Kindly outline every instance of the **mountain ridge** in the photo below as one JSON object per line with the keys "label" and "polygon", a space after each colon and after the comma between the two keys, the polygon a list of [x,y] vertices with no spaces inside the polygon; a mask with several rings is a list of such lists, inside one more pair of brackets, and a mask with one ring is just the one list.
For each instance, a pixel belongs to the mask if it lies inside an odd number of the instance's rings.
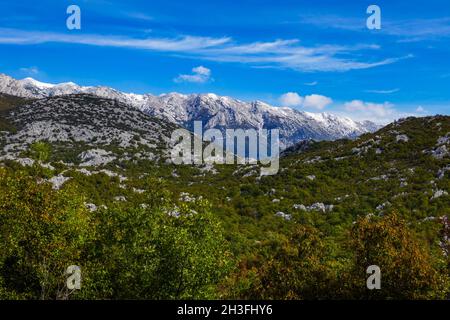
{"label": "mountain ridge", "polygon": [[[39,99],[21,103],[15,107],[4,111],[1,115],[4,125],[0,133],[0,144],[3,148],[0,152],[0,160],[15,160],[19,158],[19,162],[31,162],[26,159],[31,145],[44,141],[51,144],[58,153],[69,155],[70,161],[76,163],[80,160],[85,160],[86,165],[94,165],[106,164],[115,160],[119,161],[133,159],[139,160],[146,159],[155,161],[168,158],[171,133],[180,126],[148,115],[137,109],[118,101],[85,94],[75,94]],[[59,158],[64,162],[69,159]]]}
{"label": "mountain ridge", "polygon": [[201,94],[182,94],[174,92],[160,95],[125,93],[109,87],[101,86],[80,86],[72,82],[56,84],[51,84],[38,81],[32,78],[17,80],[4,74],[0,74],[0,92],[26,98],[42,98],[74,94],[88,94],[104,98],[112,99],[133,106],[147,114],[164,119],[188,129],[192,129],[194,121],[202,121],[205,129],[216,128],[223,130],[227,128],[257,129],[280,129],[280,140],[282,150],[302,140],[333,140],[343,138],[355,138],[363,133],[372,132],[381,127],[370,121],[358,122],[346,117],[342,117],[327,113],[313,113],[301,111],[286,107],[276,107],[260,101],[246,102],[226,96],[219,96],[213,93]]}

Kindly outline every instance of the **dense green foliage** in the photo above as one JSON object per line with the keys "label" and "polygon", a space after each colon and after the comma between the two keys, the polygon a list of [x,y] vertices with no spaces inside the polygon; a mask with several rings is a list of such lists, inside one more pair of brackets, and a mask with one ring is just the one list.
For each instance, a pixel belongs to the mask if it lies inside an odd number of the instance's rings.
{"label": "dense green foliage", "polygon": [[[62,143],[34,142],[22,155],[36,161],[31,167],[5,160],[0,176],[0,298],[19,299],[195,299],[203,298],[306,299],[445,299],[450,295],[450,270],[448,234],[445,217],[450,216],[450,195],[443,193],[435,198],[436,191],[450,191],[449,157],[432,157],[438,139],[450,133],[450,117],[437,116],[401,121],[390,125],[373,134],[366,134],[357,139],[312,143],[305,152],[288,154],[280,159],[280,172],[273,176],[259,177],[259,166],[218,165],[211,171],[201,166],[177,166],[162,162],[132,158],[128,161],[115,160],[103,166],[80,169],[78,155],[90,147],[81,142],[68,148]],[[82,289],[74,292],[66,291],[64,270],[70,265],[79,265],[82,271]],[[381,290],[368,290],[366,267],[378,264],[382,273]],[[54,190],[48,180],[61,175],[70,178],[59,190]],[[299,209],[301,205],[308,207],[318,203],[334,206],[329,211]],[[277,216],[277,211],[290,215],[290,221]],[[398,135],[407,135],[408,141],[398,141]],[[104,148],[108,150],[120,147],[113,145]]]}
{"label": "dense green foliage", "polygon": [[56,193],[51,190],[48,185],[40,185],[20,172],[13,175],[2,169],[0,175],[1,194],[0,199],[0,237],[2,245],[0,251],[1,281],[2,285],[1,294],[4,298],[18,297],[25,298],[40,298],[45,299],[59,297],[65,289],[64,272],[67,267],[80,259],[84,247],[89,240],[90,235],[90,218],[84,206],[81,198],[76,195],[73,190],[66,190]]}
{"label": "dense green foliage", "polygon": [[[128,299],[144,298],[152,299],[203,298],[217,297],[215,286],[231,267],[229,253],[219,224],[210,212],[209,204],[204,201],[177,208],[165,199],[169,198],[166,191],[156,181],[151,184],[156,188],[142,196],[146,199],[138,206],[129,206],[118,203],[113,207],[90,212],[84,206],[84,197],[79,194],[76,186],[70,185],[56,192],[46,183],[39,183],[22,172],[9,173],[4,169],[0,169],[0,243],[0,298],[58,299],[79,298],[115,299],[119,298]],[[83,290],[69,293],[65,286],[66,277],[64,272],[69,265],[80,265],[82,272]]]}
{"label": "dense green foliage", "polygon": [[[354,287],[352,294],[357,297],[378,298],[415,299],[445,298],[449,289],[449,271],[446,267],[444,257],[438,255],[437,262],[429,253],[407,226],[406,222],[399,218],[396,213],[382,218],[374,219],[365,217],[358,220],[351,230],[349,246],[354,254],[351,273],[355,275],[356,283],[351,283]],[[359,277],[364,271],[364,267],[375,264],[381,268],[383,276],[382,285],[385,290],[366,292],[357,288],[364,288],[365,278]]]}

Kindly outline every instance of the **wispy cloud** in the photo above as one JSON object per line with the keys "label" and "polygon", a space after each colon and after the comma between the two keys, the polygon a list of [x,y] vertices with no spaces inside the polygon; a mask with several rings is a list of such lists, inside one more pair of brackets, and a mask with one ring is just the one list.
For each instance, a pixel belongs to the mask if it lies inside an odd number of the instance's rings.
{"label": "wispy cloud", "polygon": [[401,37],[400,42],[410,42],[426,40],[435,40],[450,37],[450,18],[423,19],[416,19],[399,21],[395,22],[391,21],[387,21],[383,29],[386,34]]}
{"label": "wispy cloud", "polygon": [[199,83],[204,83],[210,80],[211,78],[211,70],[207,68],[202,66],[199,66],[192,69],[192,74],[181,74],[173,80],[178,83],[184,82]]}
{"label": "wispy cloud", "polygon": [[365,92],[371,93],[382,94],[390,94],[395,93],[401,90],[397,88],[393,89],[385,90],[366,90]]}
{"label": "wispy cloud", "polygon": [[279,40],[268,42],[238,43],[227,37],[216,38],[185,35],[172,38],[160,38],[154,37],[144,38],[91,34],[72,34],[30,31],[0,28],[0,44],[19,44],[23,45],[55,42],[87,45],[130,48],[171,53],[181,56],[211,61],[248,64],[254,67],[267,68],[285,68],[303,72],[309,72],[326,71],[330,72],[372,68],[394,63],[410,56],[387,58],[376,61],[366,61],[356,60],[353,52],[361,50],[376,50],[380,47],[372,44],[368,45],[338,46],[334,45],[322,45],[310,47],[300,45],[299,39]]}
{"label": "wispy cloud", "polygon": [[208,48],[222,45],[232,40],[226,37],[220,38],[201,37],[191,36],[181,36],[173,38],[147,38],[143,39],[120,36],[110,36],[91,34],[71,34],[31,31],[24,31],[12,29],[4,29],[0,28],[0,43],[9,44],[19,44],[23,45],[49,43],[53,42],[60,43],[68,43],[89,45],[96,46],[121,47],[150,50],[154,51],[173,52],[181,52],[185,51],[192,52]]}
{"label": "wispy cloud", "polygon": [[343,46],[324,45],[312,47],[307,47],[299,45],[299,40],[294,39],[292,40],[279,40],[272,42],[260,43],[260,42],[244,45],[228,45],[222,48],[215,48],[207,49],[202,52],[202,57],[209,60],[225,62],[231,62],[249,64],[256,67],[263,68],[283,68],[290,69],[302,72],[315,72],[319,71],[330,72],[336,72],[372,68],[393,63],[412,56],[389,58],[377,61],[365,61],[355,60],[351,52],[361,50],[374,50],[379,49],[379,46],[373,45],[365,45]]}
{"label": "wispy cloud", "polygon": [[146,21],[150,21],[154,20],[153,16],[151,16],[147,14],[139,12],[125,12],[124,14],[128,17],[134,19]]}
{"label": "wispy cloud", "polygon": [[34,76],[39,74],[40,72],[39,68],[35,66],[31,66],[33,67],[23,67],[19,69],[19,71],[27,75],[31,75]]}
{"label": "wispy cloud", "polygon": [[316,86],[318,83],[318,81],[312,81],[314,82],[310,82],[304,83],[304,85],[309,86]]}
{"label": "wispy cloud", "polygon": [[[450,17],[444,17],[442,18],[418,19],[406,19],[392,20],[382,19],[382,28],[376,32],[383,34],[398,37],[398,42],[412,42],[426,40],[436,40],[450,37]],[[301,15],[298,21],[290,23],[297,23],[311,25],[321,28],[325,28],[336,29],[359,32],[367,32],[366,23],[366,18],[345,17],[333,15],[322,15]]]}
{"label": "wispy cloud", "polygon": [[305,15],[300,15],[298,20],[288,22],[294,24],[303,24],[316,26],[321,28],[330,29],[338,29],[354,31],[358,31],[367,30],[366,23],[366,18],[363,16],[358,18],[350,17],[346,17],[334,15],[313,14],[303,14]]}

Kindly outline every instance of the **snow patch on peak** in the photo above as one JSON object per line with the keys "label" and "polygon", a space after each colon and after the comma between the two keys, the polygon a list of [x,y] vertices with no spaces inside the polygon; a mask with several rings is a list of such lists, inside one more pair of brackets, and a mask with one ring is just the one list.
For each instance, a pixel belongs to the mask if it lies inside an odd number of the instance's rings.
{"label": "snow patch on peak", "polygon": [[219,99],[219,96],[215,95],[217,94],[211,93],[207,93],[205,96],[212,99]]}
{"label": "snow patch on peak", "polygon": [[322,113],[316,113],[306,112],[305,110],[304,114],[305,114],[309,117],[315,120],[324,123],[322,122],[326,122],[326,114]]}
{"label": "snow patch on peak", "polygon": [[[62,83],[54,85],[47,84],[45,84],[50,86],[48,86],[49,88],[57,86],[60,87],[70,86],[73,87],[79,87],[76,83],[72,82],[66,82]],[[91,87],[87,87],[85,88],[89,88]]]}
{"label": "snow patch on peak", "polygon": [[41,82],[30,77],[28,77],[18,81],[26,84],[37,87],[37,88],[42,89],[51,88],[55,86],[54,84],[47,83]]}

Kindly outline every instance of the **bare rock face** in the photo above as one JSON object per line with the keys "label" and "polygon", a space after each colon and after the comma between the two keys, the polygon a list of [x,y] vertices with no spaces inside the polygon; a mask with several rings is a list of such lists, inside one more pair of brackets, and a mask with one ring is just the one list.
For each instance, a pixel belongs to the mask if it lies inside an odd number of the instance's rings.
{"label": "bare rock face", "polygon": [[436,199],[443,196],[447,196],[448,194],[448,192],[444,190],[436,190],[431,198],[431,200]]}
{"label": "bare rock face", "polygon": [[396,142],[407,142],[409,141],[409,137],[407,135],[401,134],[402,135],[397,135],[396,138]]}
{"label": "bare rock face", "polygon": [[439,137],[435,146],[431,149],[427,149],[422,151],[424,153],[431,154],[432,157],[439,160],[445,159],[450,157],[450,132],[447,132],[445,136]]}
{"label": "bare rock face", "polygon": [[64,183],[68,181],[71,178],[67,177],[66,177],[60,174],[60,175],[55,176],[49,179],[48,182],[49,182],[53,185],[53,189],[58,190],[62,187]]}
{"label": "bare rock face", "polygon": [[332,212],[334,208],[334,205],[332,204],[326,205],[328,204],[321,203],[317,202],[319,203],[313,203],[312,205],[308,206],[306,206],[302,204],[294,204],[293,207],[294,209],[304,211],[319,211],[324,213],[328,212]]}
{"label": "bare rock face", "polygon": [[168,148],[172,131],[179,127],[171,123],[147,115],[135,108],[114,100],[101,98],[93,95],[76,95],[60,96],[36,100],[10,111],[5,117],[17,129],[13,132],[3,133],[1,137],[3,149],[0,156],[1,159],[10,159],[19,158],[20,154],[28,149],[31,144],[38,141],[50,142],[56,149],[60,148],[64,152],[75,153],[72,160],[80,163],[81,166],[99,166],[108,164],[116,160],[137,160],[148,159],[155,161],[169,157]]}
{"label": "bare rock face", "polygon": [[86,151],[82,152],[79,156],[82,162],[79,166],[95,166],[104,165],[111,162],[116,159],[112,154],[111,152],[106,151],[102,149],[93,149]]}
{"label": "bare rock face", "polygon": [[281,212],[278,212],[274,215],[281,218],[287,221],[290,221],[292,219],[292,215],[290,214],[284,214],[286,213],[279,211]]}

